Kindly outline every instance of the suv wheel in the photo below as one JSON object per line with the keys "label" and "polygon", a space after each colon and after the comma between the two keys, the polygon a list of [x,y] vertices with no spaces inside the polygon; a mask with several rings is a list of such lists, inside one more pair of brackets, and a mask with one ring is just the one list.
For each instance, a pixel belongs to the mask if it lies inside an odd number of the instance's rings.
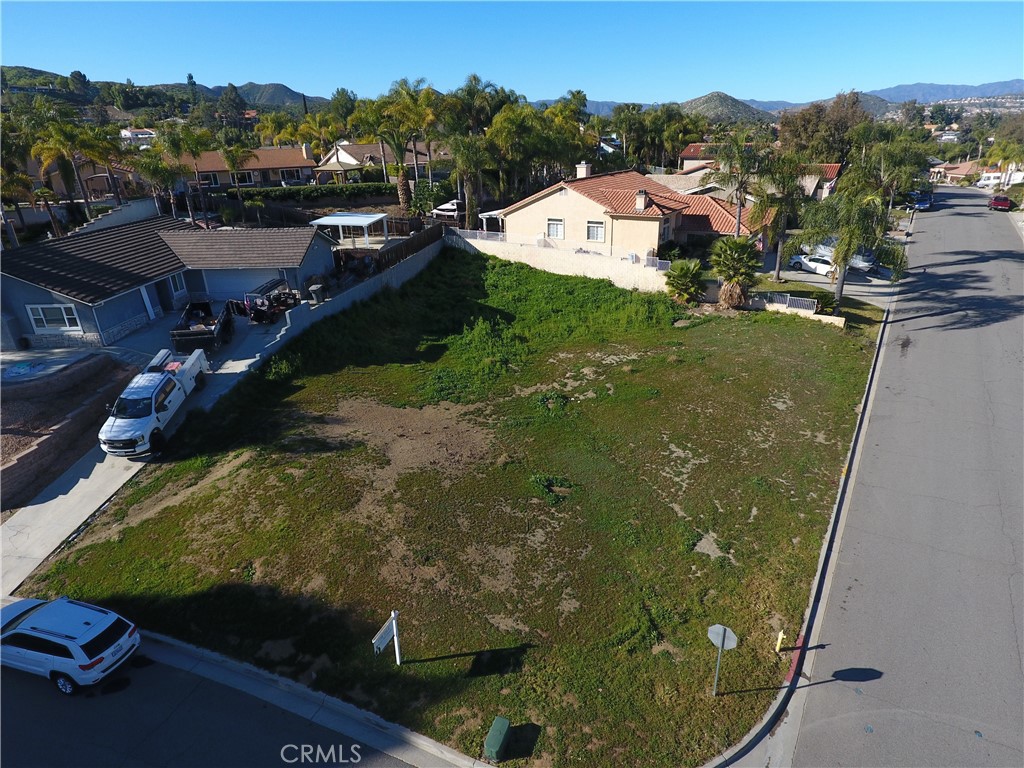
{"label": "suv wheel", "polygon": [[68,696],[72,695],[77,692],[78,685],[72,678],[67,675],[62,673],[59,673],[53,676],[52,681],[59,692]]}

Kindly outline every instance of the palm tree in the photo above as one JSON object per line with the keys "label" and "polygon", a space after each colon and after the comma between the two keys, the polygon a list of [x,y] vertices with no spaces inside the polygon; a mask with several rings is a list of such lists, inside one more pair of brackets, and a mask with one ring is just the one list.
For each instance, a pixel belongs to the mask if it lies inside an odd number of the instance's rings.
{"label": "palm tree", "polygon": [[124,158],[125,152],[118,136],[112,133],[112,129],[104,126],[91,126],[84,129],[84,141],[80,149],[80,153],[96,165],[102,165],[106,171],[108,183],[114,196],[116,206],[122,206],[122,200],[119,181],[113,173],[111,164]]}
{"label": "palm tree", "polygon": [[778,283],[781,279],[781,267],[788,223],[791,218],[796,218],[806,197],[805,192],[799,181],[805,173],[805,165],[793,154],[778,154],[768,158],[759,178],[754,184],[753,189],[756,201],[751,208],[751,219],[765,221],[773,216],[777,228],[777,243],[774,279]]}
{"label": "palm tree", "polygon": [[756,283],[756,273],[763,262],[754,242],[744,238],[721,237],[712,244],[710,259],[714,271],[723,281],[719,295],[719,305],[726,308],[737,308],[747,302],[747,289]]}
{"label": "palm tree", "polygon": [[221,147],[218,151],[231,175],[231,179],[234,183],[237,199],[241,207],[243,222],[245,208],[238,179],[238,173],[249,163],[257,158],[256,152],[241,145]]}
{"label": "palm tree", "polygon": [[427,106],[422,96],[424,89],[423,85],[425,81],[422,77],[411,83],[406,77],[394,82],[388,96],[388,105],[385,109],[409,131],[412,144],[415,181],[419,182],[419,170],[417,137],[425,134],[424,125],[432,120],[433,116],[428,114]]}
{"label": "palm tree", "polygon": [[474,192],[474,182],[479,182],[480,172],[490,160],[490,154],[486,137],[480,135],[458,136],[449,136],[449,145],[453,160],[455,172],[461,181],[466,199],[466,229],[474,229],[477,224],[477,207],[476,196]]}
{"label": "palm tree", "polygon": [[321,158],[330,151],[340,132],[340,128],[330,113],[326,112],[306,114],[304,119],[295,130],[295,134],[298,139],[309,144],[316,155]]}
{"label": "palm tree", "polygon": [[176,219],[178,215],[174,190],[175,182],[187,172],[187,167],[180,163],[168,162],[162,153],[153,149],[139,151],[133,160],[134,169],[152,185],[154,201],[159,214],[161,210],[158,200],[159,195],[165,193],[169,195],[171,211],[171,216]]}
{"label": "palm tree", "polygon": [[263,146],[279,146],[285,138],[288,128],[294,130],[294,121],[287,113],[280,111],[262,113],[254,129]]}
{"label": "palm tree", "polygon": [[[25,223],[20,210],[19,202],[34,202],[35,198],[32,181],[27,174],[20,172],[8,172],[0,167],[0,200],[13,202],[24,229]],[[0,204],[0,217],[12,248],[19,247],[19,242],[12,223]]]}
{"label": "palm tree", "polygon": [[[215,144],[212,134],[206,129],[196,130],[186,124],[177,131],[168,131],[162,137],[162,144],[177,164],[186,153],[192,158],[195,180],[200,196],[200,201],[204,214],[204,222],[209,225],[209,208],[198,168],[198,160],[204,152],[213,149]],[[190,213],[194,225],[195,218],[191,208],[190,193],[185,195],[189,199]]]}
{"label": "palm tree", "polygon": [[673,261],[666,274],[666,287],[670,294],[679,302],[685,304],[691,304],[697,301],[704,294],[704,287],[701,277],[702,269],[700,259],[680,259]]}
{"label": "palm tree", "polygon": [[741,128],[727,134],[717,148],[716,153],[717,169],[706,175],[709,181],[732,189],[731,197],[737,208],[735,237],[740,237],[742,211],[751,188],[761,169],[767,147],[767,142],[748,128]]}
{"label": "palm tree", "polygon": [[[87,144],[87,138],[79,127],[69,122],[55,121],[48,124],[31,149],[32,156],[38,161],[41,177],[46,175],[46,169],[53,164],[59,165],[68,164],[73,172],[74,184],[81,190],[87,218],[91,221],[93,217],[91,207],[76,159],[83,145]],[[73,189],[68,192],[74,200]]]}

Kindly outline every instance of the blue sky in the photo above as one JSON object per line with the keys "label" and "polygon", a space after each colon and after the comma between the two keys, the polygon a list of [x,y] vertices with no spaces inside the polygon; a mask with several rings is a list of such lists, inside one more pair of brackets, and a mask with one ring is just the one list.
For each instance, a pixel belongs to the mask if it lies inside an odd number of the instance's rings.
{"label": "blue sky", "polygon": [[66,75],[77,68],[92,80],[131,81],[143,85],[184,81],[190,71],[203,86],[279,82],[308,95],[329,97],[340,86],[370,98],[387,91],[393,80],[422,78],[443,92],[459,87],[470,72],[535,100],[557,97],[581,88],[591,100],[653,102],[683,101],[719,90],[741,99],[805,102],[852,90],[869,91],[918,82],[973,85],[1024,77],[1024,4],[1018,0],[995,2],[673,2],[398,2],[145,2],[61,2],[1,0],[0,9],[0,58],[3,64],[27,66]]}

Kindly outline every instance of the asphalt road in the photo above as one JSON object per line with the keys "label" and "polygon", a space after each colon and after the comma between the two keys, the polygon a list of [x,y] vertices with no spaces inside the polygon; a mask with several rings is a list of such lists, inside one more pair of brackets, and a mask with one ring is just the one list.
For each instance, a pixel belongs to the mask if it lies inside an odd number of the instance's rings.
{"label": "asphalt road", "polygon": [[939,190],[936,209],[916,216],[910,253],[911,269],[893,313],[881,361],[876,390],[830,576],[830,588],[811,641],[797,716],[798,731],[790,765],[799,766],[1024,766],[1024,624],[1022,562],[1024,535],[1024,259],[1020,235],[1006,214],[986,210],[987,195],[974,189]]}
{"label": "asphalt road", "polygon": [[[244,693],[171,666],[153,662],[142,653],[100,685],[72,697],[61,696],[46,679],[4,668],[0,674],[0,706],[2,710],[1,764],[6,768],[114,768],[118,766],[184,768],[249,768],[311,764],[399,768],[409,764],[360,744],[348,737]],[[325,759],[302,761],[304,744],[312,758],[318,745]]]}

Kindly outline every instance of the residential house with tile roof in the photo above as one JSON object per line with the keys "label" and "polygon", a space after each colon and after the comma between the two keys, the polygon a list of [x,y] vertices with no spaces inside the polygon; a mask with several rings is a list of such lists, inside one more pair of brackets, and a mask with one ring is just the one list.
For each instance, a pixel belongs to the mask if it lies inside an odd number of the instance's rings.
{"label": "residential house with tile roof", "polygon": [[641,256],[657,249],[661,243],[678,241],[681,215],[689,205],[685,197],[647,176],[631,170],[592,175],[590,163],[582,163],[577,166],[577,178],[560,182],[505,208],[502,213],[507,238],[559,248],[579,248],[596,252],[626,255],[633,252]]}
{"label": "residential house with tile roof", "polygon": [[140,221],[74,235],[5,251],[0,269],[0,344],[5,350],[26,343],[34,347],[106,346],[167,313],[179,310],[192,297],[201,296],[212,300],[241,299],[246,292],[275,279],[285,280],[291,288],[302,288],[313,278],[330,273],[334,266],[333,242],[313,227],[245,230],[201,230],[184,221],[160,215]]}

